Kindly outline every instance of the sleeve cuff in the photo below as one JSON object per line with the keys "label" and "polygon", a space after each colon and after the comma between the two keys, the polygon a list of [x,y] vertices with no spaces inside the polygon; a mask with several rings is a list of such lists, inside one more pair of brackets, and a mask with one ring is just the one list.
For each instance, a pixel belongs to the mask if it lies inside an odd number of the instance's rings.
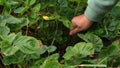
{"label": "sleeve cuff", "polygon": [[84,14],[85,14],[86,17],[90,20],[94,22],[100,22],[104,16],[103,12],[102,14],[98,12],[100,12],[101,11],[97,11],[89,7],[87,7]]}

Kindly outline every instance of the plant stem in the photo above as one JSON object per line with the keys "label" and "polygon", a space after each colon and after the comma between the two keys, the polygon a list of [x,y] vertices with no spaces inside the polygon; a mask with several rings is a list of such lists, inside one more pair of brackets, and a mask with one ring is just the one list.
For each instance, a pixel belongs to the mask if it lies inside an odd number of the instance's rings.
{"label": "plant stem", "polygon": [[29,25],[27,21],[26,30],[26,36],[27,36],[29,28],[28,29]]}
{"label": "plant stem", "polygon": [[26,67],[24,68],[28,68],[29,61],[27,59],[26,61]]}
{"label": "plant stem", "polygon": [[58,24],[56,20],[56,28],[55,32],[51,45],[53,45],[56,37],[58,28]]}
{"label": "plant stem", "polygon": [[109,58],[107,57],[104,58],[104,59],[99,62],[100,63],[101,63],[105,60]]}
{"label": "plant stem", "polygon": [[105,25],[105,21],[104,20],[103,24],[105,31],[107,35],[109,34],[107,28],[106,23]]}
{"label": "plant stem", "polygon": [[72,67],[102,67],[106,68],[107,66],[103,64],[83,64],[79,65],[71,66]]}
{"label": "plant stem", "polygon": [[79,1],[75,10],[74,15],[75,16],[76,15],[79,8],[80,2],[81,1]]}
{"label": "plant stem", "polygon": [[19,66],[17,67],[22,68],[20,64],[17,65]]}

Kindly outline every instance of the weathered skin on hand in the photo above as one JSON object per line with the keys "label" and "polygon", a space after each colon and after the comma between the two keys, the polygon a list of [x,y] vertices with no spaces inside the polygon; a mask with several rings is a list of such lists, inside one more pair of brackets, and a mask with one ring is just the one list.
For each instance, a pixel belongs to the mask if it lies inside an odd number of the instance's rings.
{"label": "weathered skin on hand", "polygon": [[72,35],[76,34],[78,32],[86,30],[92,25],[92,21],[91,21],[83,14],[84,15],[77,16],[73,18],[71,22],[72,22],[72,29],[71,29],[69,34]]}

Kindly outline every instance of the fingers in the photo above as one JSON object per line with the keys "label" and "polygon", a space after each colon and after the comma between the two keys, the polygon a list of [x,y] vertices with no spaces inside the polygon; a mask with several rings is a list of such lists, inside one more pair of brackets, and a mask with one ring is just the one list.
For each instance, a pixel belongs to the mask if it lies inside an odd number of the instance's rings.
{"label": "fingers", "polygon": [[92,21],[88,19],[87,18],[85,15],[79,15],[81,16],[77,16],[73,18],[71,22],[72,22],[72,29],[71,29],[69,34],[72,35],[76,34],[78,32],[86,30],[92,25]]}
{"label": "fingers", "polygon": [[72,23],[72,27],[71,30],[75,29],[76,27],[77,29],[77,25],[74,23]]}
{"label": "fingers", "polygon": [[78,31],[79,33],[80,27],[79,28],[77,24],[76,23],[76,19],[74,17],[71,22],[72,22],[72,29],[71,29],[69,34],[72,35],[76,34]]}
{"label": "fingers", "polygon": [[83,29],[79,27],[75,27],[77,28],[72,29],[69,34],[72,35],[73,35],[82,30]]}
{"label": "fingers", "polygon": [[73,35],[80,31],[81,29],[81,27],[79,26],[81,23],[79,25],[76,23],[81,22],[77,19],[76,18],[78,17],[74,17],[71,22],[72,22],[72,29],[71,29],[69,34],[72,35]]}

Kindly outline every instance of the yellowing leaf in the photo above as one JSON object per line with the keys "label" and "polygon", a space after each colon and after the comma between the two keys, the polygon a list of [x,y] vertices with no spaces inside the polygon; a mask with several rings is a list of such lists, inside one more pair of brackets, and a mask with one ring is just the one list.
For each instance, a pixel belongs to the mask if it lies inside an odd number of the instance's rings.
{"label": "yellowing leaf", "polygon": [[49,18],[50,17],[46,16],[41,17],[45,20],[49,20]]}

